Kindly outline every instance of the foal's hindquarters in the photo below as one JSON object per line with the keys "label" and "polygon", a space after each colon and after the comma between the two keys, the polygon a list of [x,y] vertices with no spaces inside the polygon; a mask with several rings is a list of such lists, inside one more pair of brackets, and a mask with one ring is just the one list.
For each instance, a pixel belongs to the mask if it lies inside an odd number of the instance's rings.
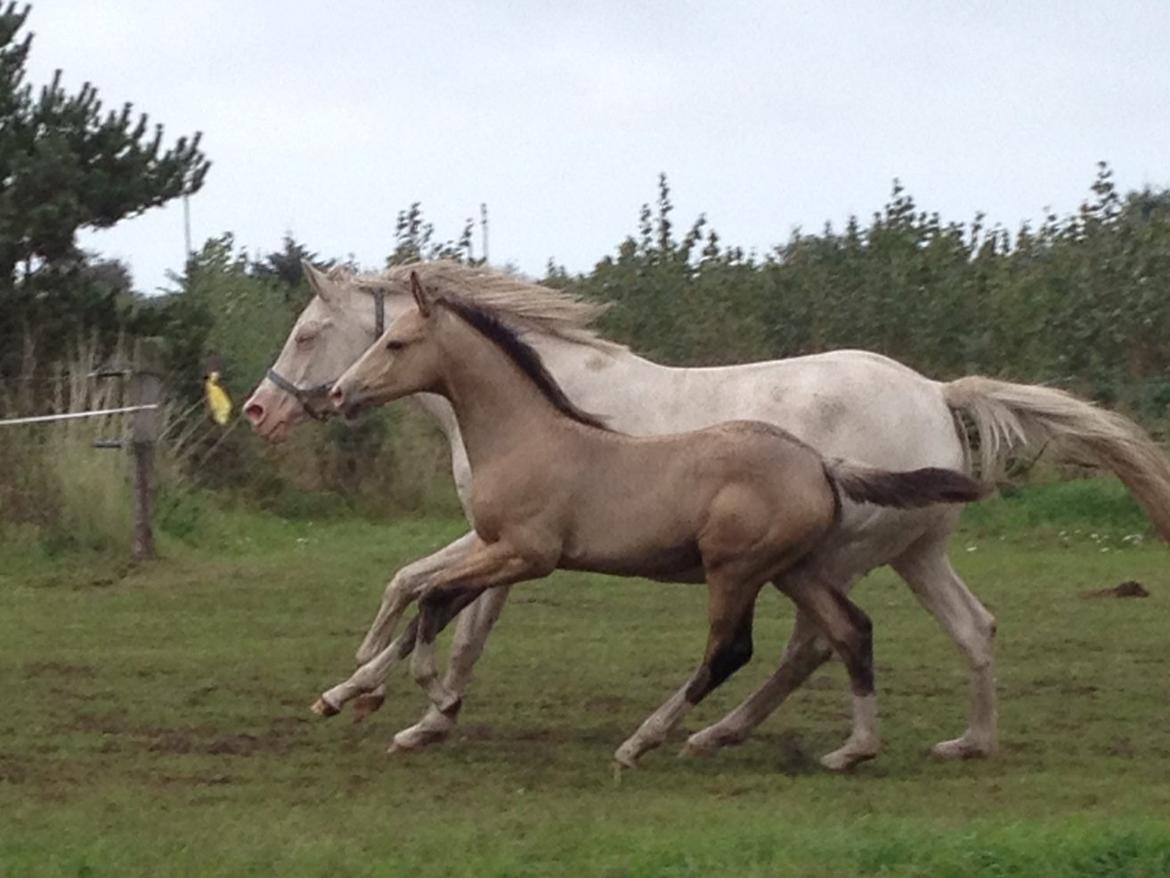
{"label": "foal's hindquarters", "polygon": [[[715,429],[737,445],[731,453],[721,457],[718,444],[710,450],[716,462],[712,468],[721,470],[722,482],[702,511],[695,542],[708,588],[708,640],[701,663],[684,685],[642,724],[614,755],[618,766],[633,767],[640,755],[661,744],[693,706],[750,660],[753,651],[752,626],[755,603],[761,588],[771,581],[809,616],[846,664],[854,699],[854,731],[846,745],[823,759],[828,768],[843,769],[874,756],[879,748],[873,675],[871,623],[866,613],[818,577],[808,562],[839,522],[840,500],[836,486],[819,457],[812,450],[762,425],[738,423]],[[749,447],[760,441],[772,446],[771,455],[757,462]],[[776,445],[781,445],[782,460],[775,459]]]}

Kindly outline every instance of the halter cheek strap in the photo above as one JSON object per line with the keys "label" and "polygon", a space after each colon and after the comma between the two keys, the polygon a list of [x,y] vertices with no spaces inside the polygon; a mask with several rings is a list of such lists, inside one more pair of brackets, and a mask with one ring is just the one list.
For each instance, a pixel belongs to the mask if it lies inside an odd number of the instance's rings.
{"label": "halter cheek strap", "polygon": [[[309,387],[300,387],[280,374],[274,369],[269,369],[267,373],[268,380],[297,400],[308,416],[316,420],[323,421],[329,417],[329,410],[315,411],[311,404],[314,399],[326,398],[336,380]],[[384,316],[385,312],[384,291],[378,287],[370,290],[374,298],[375,310],[375,339],[381,336],[384,331]]]}

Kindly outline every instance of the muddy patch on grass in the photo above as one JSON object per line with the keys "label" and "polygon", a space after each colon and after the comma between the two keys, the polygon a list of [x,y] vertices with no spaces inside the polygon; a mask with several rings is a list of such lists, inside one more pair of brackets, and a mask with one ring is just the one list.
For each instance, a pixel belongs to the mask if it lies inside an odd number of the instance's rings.
{"label": "muddy patch on grass", "polygon": [[13,757],[0,755],[0,783],[14,783],[12,784],[25,783],[28,779],[28,771],[25,765]]}
{"label": "muddy patch on grass", "polygon": [[152,725],[146,726],[133,724],[124,713],[93,714],[82,712],[63,725],[63,730],[103,737],[99,750],[108,753],[143,749],[152,753],[171,755],[198,754],[247,757],[265,754],[285,755],[300,746],[308,746],[308,742],[300,740],[302,729],[309,724],[308,720],[297,717],[275,717],[263,729],[246,732],[229,732],[221,725],[204,724],[172,727]]}
{"label": "muddy patch on grass", "polygon": [[24,663],[24,673],[31,677],[54,676],[65,676],[86,679],[94,679],[98,673],[94,667],[89,665],[54,661],[36,661]]}
{"label": "muddy patch on grass", "polygon": [[199,754],[246,757],[263,754],[287,754],[295,747],[295,743],[288,731],[280,726],[273,726],[257,734],[247,733],[223,733],[219,731],[210,734],[204,729],[173,729],[159,730],[148,738],[147,749],[152,752],[170,754]]}

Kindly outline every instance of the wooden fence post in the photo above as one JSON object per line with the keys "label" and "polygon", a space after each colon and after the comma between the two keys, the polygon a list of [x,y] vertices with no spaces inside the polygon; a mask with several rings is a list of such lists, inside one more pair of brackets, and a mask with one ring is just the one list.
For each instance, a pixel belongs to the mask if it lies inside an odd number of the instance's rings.
{"label": "wooden fence post", "polygon": [[[152,521],[155,482],[154,473],[155,447],[160,432],[161,412],[158,408],[133,412],[131,431],[131,444],[134,461],[134,527],[132,556],[136,561],[156,558]],[[158,405],[161,399],[162,379],[162,344],[159,338],[141,338],[136,341],[133,371],[130,387],[131,405]]]}

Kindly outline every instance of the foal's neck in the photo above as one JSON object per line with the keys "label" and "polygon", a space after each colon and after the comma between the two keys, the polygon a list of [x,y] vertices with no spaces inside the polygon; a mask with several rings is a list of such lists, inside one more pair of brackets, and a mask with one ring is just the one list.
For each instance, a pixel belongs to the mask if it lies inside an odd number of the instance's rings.
{"label": "foal's neck", "polygon": [[439,391],[451,402],[472,468],[477,469],[495,457],[512,452],[529,442],[539,441],[546,442],[558,423],[568,420],[499,346],[455,315],[449,312],[442,315],[442,331],[436,339],[442,350],[443,371]]}

